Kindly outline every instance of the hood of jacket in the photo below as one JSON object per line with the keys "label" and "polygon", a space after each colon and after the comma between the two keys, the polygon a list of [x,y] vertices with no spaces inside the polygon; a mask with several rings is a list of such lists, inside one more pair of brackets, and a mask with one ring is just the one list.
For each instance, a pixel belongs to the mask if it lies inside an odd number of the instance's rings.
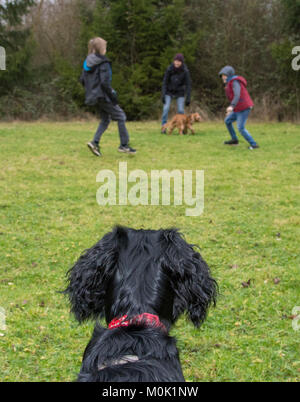
{"label": "hood of jacket", "polygon": [[226,75],[228,78],[229,81],[234,75],[235,77],[235,69],[231,66],[225,66],[225,68],[224,66],[220,72],[219,71],[219,76]]}
{"label": "hood of jacket", "polygon": [[247,82],[245,78],[244,77],[235,75],[235,70],[233,67],[229,66],[225,66],[219,73],[219,76],[222,76],[223,74],[227,76],[227,85],[230,81],[235,80],[236,80],[242,83],[245,87],[247,86]]}
{"label": "hood of jacket", "polygon": [[83,65],[85,71],[90,71],[97,66],[105,62],[108,62],[108,59],[104,56],[99,55],[99,54],[92,53],[88,55],[84,63],[84,67]]}

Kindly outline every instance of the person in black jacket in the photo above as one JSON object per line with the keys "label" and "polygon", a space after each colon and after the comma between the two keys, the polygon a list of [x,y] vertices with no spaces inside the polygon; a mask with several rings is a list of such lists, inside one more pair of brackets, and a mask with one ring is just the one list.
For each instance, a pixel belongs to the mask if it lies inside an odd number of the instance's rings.
{"label": "person in black jacket", "polygon": [[[167,69],[164,76],[162,90],[162,101],[164,105],[163,109],[162,120],[162,127],[167,123],[168,115],[172,99],[175,98],[177,101],[177,114],[184,114],[184,104],[189,107],[191,95],[191,83],[190,74],[188,69],[184,62],[184,56],[179,53],[174,58],[173,62]],[[164,129],[162,129],[162,133],[166,133]]]}
{"label": "person in black jacket", "polygon": [[108,127],[111,119],[118,122],[120,141],[119,152],[135,154],[137,151],[129,146],[129,135],[125,123],[126,119],[126,115],[118,104],[116,91],[111,87],[112,75],[111,62],[105,57],[107,46],[107,42],[103,39],[98,37],[90,40],[88,46],[89,53],[83,65],[83,71],[80,80],[85,89],[85,103],[90,106],[95,105],[99,106],[101,121],[92,141],[88,142],[87,145],[93,154],[97,156],[101,156],[99,144],[102,135]]}

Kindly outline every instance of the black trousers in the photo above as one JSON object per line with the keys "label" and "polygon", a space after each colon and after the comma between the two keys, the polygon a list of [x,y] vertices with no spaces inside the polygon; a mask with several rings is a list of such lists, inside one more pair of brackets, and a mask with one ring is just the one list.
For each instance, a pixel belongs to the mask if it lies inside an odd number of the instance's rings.
{"label": "black trousers", "polygon": [[126,115],[119,105],[113,105],[112,103],[104,101],[99,101],[99,105],[100,115],[101,121],[96,132],[94,136],[94,142],[99,143],[102,135],[105,132],[109,125],[111,120],[117,121],[118,125],[120,140],[120,145],[124,146],[128,145],[129,141],[129,135],[125,124],[126,120]]}

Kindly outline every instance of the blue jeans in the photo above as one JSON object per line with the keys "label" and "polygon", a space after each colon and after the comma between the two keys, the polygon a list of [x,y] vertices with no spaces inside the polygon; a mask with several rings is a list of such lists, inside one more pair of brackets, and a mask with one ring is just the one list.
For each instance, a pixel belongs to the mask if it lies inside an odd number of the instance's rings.
{"label": "blue jeans", "polygon": [[239,131],[245,139],[245,140],[249,142],[251,146],[256,145],[258,145],[256,143],[248,131],[246,130],[245,125],[249,115],[251,111],[251,108],[249,108],[245,110],[240,112],[233,112],[228,116],[225,119],[225,123],[230,134],[232,139],[234,140],[238,140],[236,133],[233,126],[233,122],[237,121],[237,127]]}
{"label": "blue jeans", "polygon": [[[168,119],[168,115],[172,99],[172,97],[168,95],[165,95],[165,101],[163,109],[162,120],[162,125],[166,124]],[[184,114],[184,97],[179,97],[175,100],[177,100],[177,113],[180,114]]]}

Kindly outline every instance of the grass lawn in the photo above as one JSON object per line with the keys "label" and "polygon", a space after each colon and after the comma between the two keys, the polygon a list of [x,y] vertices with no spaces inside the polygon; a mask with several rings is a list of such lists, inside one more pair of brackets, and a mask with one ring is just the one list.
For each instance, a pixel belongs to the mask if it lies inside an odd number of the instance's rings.
{"label": "grass lawn", "polygon": [[[300,331],[293,330],[292,309],[300,305],[300,275],[299,271],[300,199],[299,193],[300,149],[300,126],[288,124],[249,124],[249,129],[262,148],[252,151],[248,151],[246,143],[242,138],[238,147],[225,147],[222,142],[228,138],[223,123],[208,123],[196,125],[196,136],[160,135],[158,122],[128,123],[132,145],[139,150],[135,157],[117,153],[118,142],[117,125],[112,123],[102,140],[103,158],[94,157],[85,145],[96,129],[97,122],[47,123],[16,123],[0,123],[0,306],[6,311],[6,329],[0,330],[0,381],[73,381],[79,370],[84,349],[91,335],[94,323],[90,322],[79,326],[70,314],[67,298],[57,292],[65,287],[65,274],[84,249],[89,248],[116,224],[140,228],[179,227],[188,242],[200,245],[202,255],[207,262],[219,284],[220,294],[216,308],[210,310],[207,320],[198,331],[182,316],[170,333],[177,337],[185,379],[189,381],[300,381]],[[100,184],[96,182],[96,175],[102,169],[110,169],[117,173],[120,161],[128,161],[128,171],[141,168],[149,174],[152,169],[205,170],[205,206],[203,214],[197,217],[185,217],[186,206],[99,206],[96,201],[96,193]],[[250,279],[250,287],[242,286]]]}

